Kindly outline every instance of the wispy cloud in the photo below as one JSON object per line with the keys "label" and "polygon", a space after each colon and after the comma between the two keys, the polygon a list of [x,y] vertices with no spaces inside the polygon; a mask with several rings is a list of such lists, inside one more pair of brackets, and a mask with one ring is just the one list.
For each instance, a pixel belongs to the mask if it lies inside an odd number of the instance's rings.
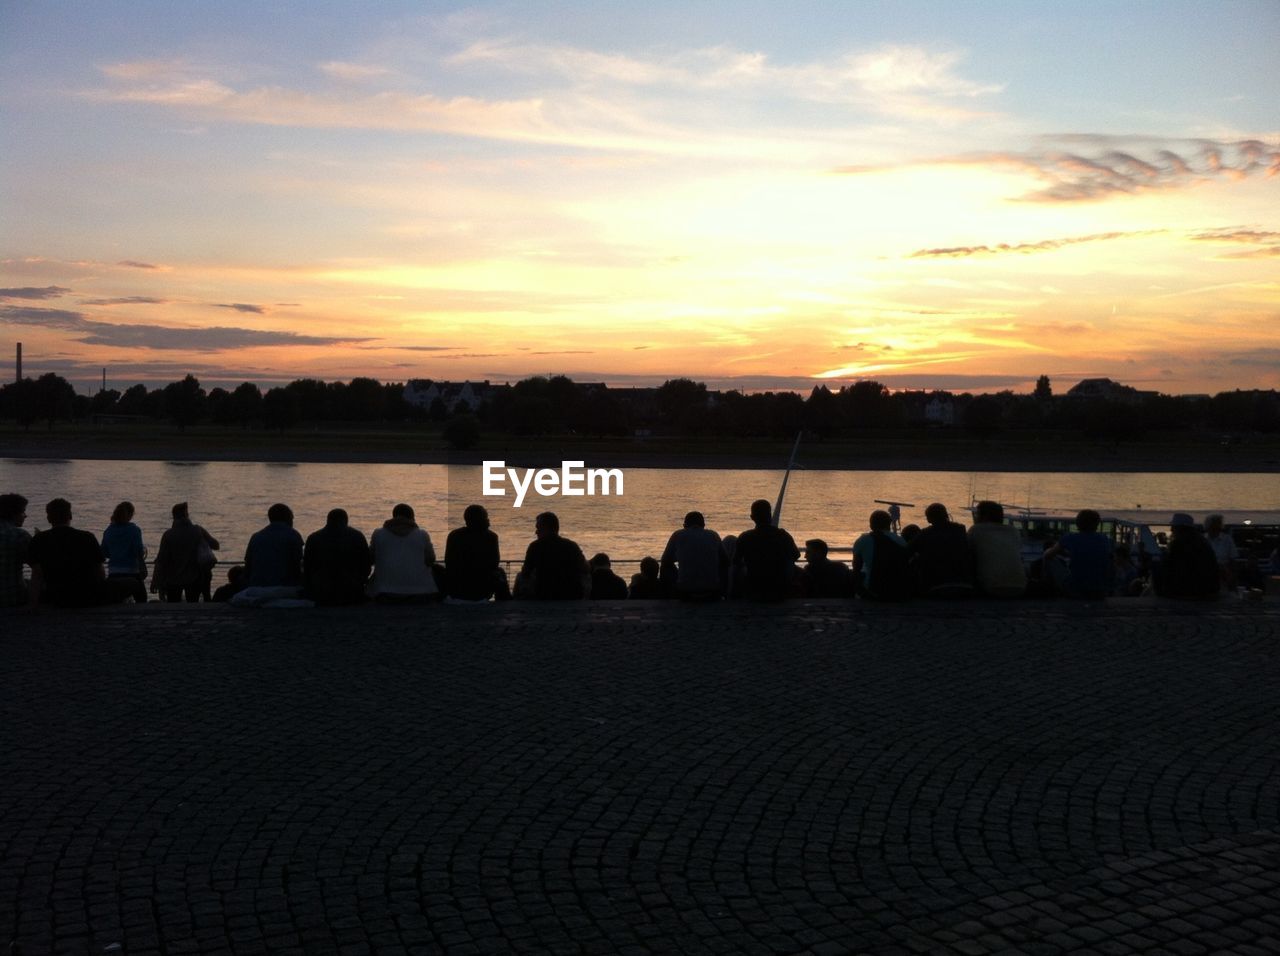
{"label": "wispy cloud", "polygon": [[1146,230],[1148,231],[1112,232],[1023,243],[951,247],[924,249],[912,253],[906,258],[961,258],[965,257],[1010,254],[1029,254],[1050,251],[1068,246],[1157,234],[1161,230]]}
{"label": "wispy cloud", "polygon": [[261,306],[253,304],[241,303],[213,303],[214,307],[232,310],[243,313],[261,314],[265,314],[266,310]]}
{"label": "wispy cloud", "polygon": [[1280,232],[1253,229],[1227,228],[1228,229],[1208,230],[1194,234],[1190,238],[1196,241],[1247,246],[1244,250],[1228,253],[1221,258],[1230,259],[1266,259],[1280,257]]}
{"label": "wispy cloud", "polygon": [[147,304],[165,304],[169,302],[167,299],[147,296],[124,296],[126,297],[82,299],[82,304],[93,306],[136,305]]}
{"label": "wispy cloud", "polygon": [[[1270,146],[1258,140],[1221,141],[1201,140],[1168,141],[1083,134],[1056,137],[1057,144],[1071,148],[981,153],[939,157],[908,164],[914,166],[963,166],[1010,169],[1031,174],[1045,185],[1020,197],[1023,201],[1042,203],[1071,203],[1182,188],[1213,180],[1244,180],[1256,175],[1267,177],[1280,176],[1280,147]],[[832,172],[852,175],[879,172],[896,166],[840,166]]]}
{"label": "wispy cloud", "polygon": [[0,298],[32,300],[45,300],[59,297],[73,291],[68,288],[57,286],[49,286],[45,287],[32,287],[0,288]]}
{"label": "wispy cloud", "polygon": [[79,311],[34,307],[0,306],[0,323],[41,327],[70,332],[78,342],[105,346],[159,350],[187,350],[205,352],[260,346],[331,345],[367,342],[369,338],[320,336],[232,327],[195,328],[152,325],[106,323],[88,319]]}
{"label": "wispy cloud", "polygon": [[117,263],[117,265],[125,267],[146,270],[157,270],[162,267],[155,264],[134,260],[122,260]]}

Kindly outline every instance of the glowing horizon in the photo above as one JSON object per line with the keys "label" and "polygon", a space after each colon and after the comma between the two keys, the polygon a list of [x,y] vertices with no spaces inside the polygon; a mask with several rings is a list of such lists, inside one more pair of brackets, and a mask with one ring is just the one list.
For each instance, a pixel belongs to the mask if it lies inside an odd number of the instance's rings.
{"label": "glowing horizon", "polygon": [[1274,3],[1136,5],[764,4],[651,5],[633,12],[567,2],[542,6],[381,4],[369,7],[185,10],[179,23],[165,4],[96,4],[74,10],[11,5],[0,14],[1,203],[7,225],[0,250],[0,347],[23,341],[27,369],[94,383],[105,365],[114,385],[171,380],[190,371],[209,383],[352,377],[510,380],[549,372],[625,385],[687,376],[717,386],[806,388],[873,377],[894,387],[1027,390],[1044,373],[1061,389],[1090,376],[1178,394],[1280,386],[1280,138],[1274,107],[1280,10]]}

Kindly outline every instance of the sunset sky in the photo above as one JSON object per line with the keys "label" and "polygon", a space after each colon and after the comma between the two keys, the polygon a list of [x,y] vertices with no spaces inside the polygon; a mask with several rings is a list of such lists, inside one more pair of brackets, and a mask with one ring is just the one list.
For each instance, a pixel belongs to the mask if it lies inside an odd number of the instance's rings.
{"label": "sunset sky", "polygon": [[27,375],[56,370],[87,390],[107,366],[110,386],[169,381],[191,371],[207,385],[355,377],[513,380],[540,372],[632,385],[688,375],[716,387],[803,389],[873,377],[895,388],[1028,389],[1045,372],[1059,391],[1093,375],[1175,394],[1280,385],[1280,2],[948,2],[344,3],[131,3],[0,3],[0,353],[9,381],[14,344],[23,341]]}

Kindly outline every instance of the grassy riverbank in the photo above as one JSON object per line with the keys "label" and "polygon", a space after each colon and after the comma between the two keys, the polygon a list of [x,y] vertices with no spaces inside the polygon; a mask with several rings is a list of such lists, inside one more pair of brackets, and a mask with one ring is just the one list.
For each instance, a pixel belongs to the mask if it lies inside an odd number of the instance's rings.
{"label": "grassy riverbank", "polygon": [[[780,468],[790,455],[790,441],[670,437],[597,439],[565,435],[529,437],[486,435],[475,448],[462,452],[451,451],[436,427],[418,427],[294,429],[284,432],[201,426],[181,432],[172,426],[60,424],[55,429],[0,427],[0,458],[135,460],[278,461],[378,463],[475,463],[492,458],[529,466],[581,459],[593,466],[681,468]],[[842,440],[805,440],[799,460],[810,469],[1111,472],[1280,472],[1280,437],[1257,437],[1225,445],[1217,434],[1152,435],[1138,441],[1112,445],[1059,434],[1008,435],[981,441],[963,432],[923,431],[912,433],[871,432]]]}

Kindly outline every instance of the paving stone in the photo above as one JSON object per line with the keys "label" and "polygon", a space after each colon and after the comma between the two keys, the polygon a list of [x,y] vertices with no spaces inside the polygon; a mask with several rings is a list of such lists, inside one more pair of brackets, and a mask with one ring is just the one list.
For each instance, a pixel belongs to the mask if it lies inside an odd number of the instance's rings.
{"label": "paving stone", "polygon": [[981,953],[1273,952],[1280,948],[1280,814],[1274,742],[1280,735],[1280,603],[1189,609],[1122,601],[1083,610],[1069,604],[976,602],[895,607],[821,601],[769,607],[640,604],[265,612],[157,606],[0,616],[0,902],[5,934],[27,952],[97,952],[119,940],[125,956],[143,953],[701,953]]}

